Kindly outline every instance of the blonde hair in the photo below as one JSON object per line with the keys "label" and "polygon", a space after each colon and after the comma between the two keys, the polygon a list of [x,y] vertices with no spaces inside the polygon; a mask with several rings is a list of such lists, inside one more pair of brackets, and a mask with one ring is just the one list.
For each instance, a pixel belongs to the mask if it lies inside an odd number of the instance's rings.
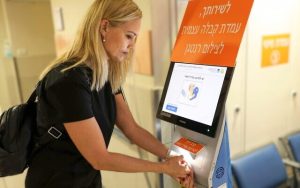
{"label": "blonde hair", "polygon": [[44,70],[40,76],[40,79],[44,78],[47,73],[55,67],[62,63],[66,62],[75,61],[75,63],[64,69],[61,71],[65,71],[78,66],[88,63],[93,71],[93,77],[91,87],[92,91],[93,89],[100,90],[106,82],[109,81],[112,87],[113,92],[116,92],[121,86],[125,79],[131,63],[133,54],[133,49],[131,49],[127,58],[122,63],[109,60],[105,51],[102,40],[100,36],[100,22],[104,19],[108,20],[111,26],[116,27],[124,23],[142,18],[142,13],[138,6],[131,0],[95,0],[89,9],[79,29],[72,46],[69,50],[60,56],[55,60]]}

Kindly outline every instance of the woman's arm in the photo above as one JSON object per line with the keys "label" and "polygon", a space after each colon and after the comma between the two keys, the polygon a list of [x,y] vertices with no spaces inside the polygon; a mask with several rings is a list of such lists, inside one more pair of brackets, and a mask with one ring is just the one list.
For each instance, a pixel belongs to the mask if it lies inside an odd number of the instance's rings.
{"label": "woman's arm", "polygon": [[135,144],[148,151],[161,158],[165,158],[167,157],[168,149],[158,140],[151,134],[136,123],[130,111],[128,106],[124,100],[123,95],[119,94],[115,96],[117,109],[117,115],[116,124],[125,135],[130,140]]}
{"label": "woman's arm", "polygon": [[184,167],[180,166],[179,163],[184,159],[181,157],[175,157],[170,159],[165,162],[161,163],[147,161],[139,159],[116,153],[112,153],[107,151],[102,133],[100,128],[97,122],[94,117],[89,119],[81,121],[69,123],[65,123],[64,125],[70,137],[77,148],[86,160],[92,165],[94,169],[101,170],[105,170],[125,172],[152,172],[165,173],[171,176],[176,177],[185,177],[189,172],[186,171]]}
{"label": "woman's arm", "polygon": [[[117,119],[116,124],[128,138],[134,143],[148,151],[160,157],[161,158],[165,158],[167,157],[168,149],[152,135],[147,131],[138,125],[135,121],[130,111],[128,106],[124,100],[123,95],[119,94],[115,96],[117,109]],[[172,177],[185,187],[188,188],[194,188],[194,182],[193,174],[192,170],[187,176],[180,178],[176,176],[172,176]],[[189,167],[187,170],[191,170]]]}

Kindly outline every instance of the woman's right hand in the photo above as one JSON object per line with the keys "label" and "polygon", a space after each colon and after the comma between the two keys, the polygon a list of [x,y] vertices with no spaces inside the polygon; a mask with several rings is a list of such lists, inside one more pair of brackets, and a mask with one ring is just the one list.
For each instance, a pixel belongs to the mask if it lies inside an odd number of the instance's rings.
{"label": "woman's right hand", "polygon": [[189,168],[186,168],[185,161],[184,162],[183,156],[177,156],[173,157],[169,157],[164,163],[165,163],[165,173],[172,177],[176,178],[185,178],[190,172]]}

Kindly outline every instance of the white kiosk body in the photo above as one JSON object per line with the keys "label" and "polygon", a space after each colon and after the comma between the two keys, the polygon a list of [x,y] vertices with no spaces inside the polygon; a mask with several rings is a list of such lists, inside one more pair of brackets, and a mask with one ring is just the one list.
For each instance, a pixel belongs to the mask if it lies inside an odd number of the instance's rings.
{"label": "white kiosk body", "polygon": [[[170,149],[175,155],[178,154],[183,155],[188,162],[193,167],[194,171],[195,180],[198,187],[213,187],[213,176],[215,169],[223,136],[224,130],[225,121],[224,120],[220,122],[220,125],[217,130],[215,138],[212,138],[205,135],[202,135],[196,132],[180,127],[176,127],[174,132],[174,136],[172,140],[172,145]],[[192,154],[176,145],[175,146],[175,142],[181,138],[186,138],[191,140],[197,143],[201,143],[204,147],[195,155]],[[223,184],[227,183],[224,180]]]}
{"label": "white kiosk body", "polygon": [[[213,176],[216,164],[219,154],[220,147],[223,137],[225,123],[224,114],[224,107],[233,73],[234,68],[230,68],[215,66],[187,64],[183,63],[173,63],[170,67],[166,83],[162,96],[157,116],[162,119],[177,125],[174,130],[170,152],[171,155],[183,155],[185,160],[193,167],[195,179],[199,187],[213,187]],[[223,184],[227,183],[224,180]],[[223,169],[227,171],[228,169]]]}

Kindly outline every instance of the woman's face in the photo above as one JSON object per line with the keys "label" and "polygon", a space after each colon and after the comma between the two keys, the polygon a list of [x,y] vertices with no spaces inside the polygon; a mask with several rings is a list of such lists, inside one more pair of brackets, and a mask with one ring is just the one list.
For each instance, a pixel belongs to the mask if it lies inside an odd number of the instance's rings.
{"label": "woman's face", "polygon": [[141,19],[137,19],[137,20],[130,21],[115,27],[111,26],[107,20],[103,20],[101,23],[101,30],[100,30],[103,43],[104,47],[109,58],[110,59],[116,61],[122,62],[128,55],[130,50],[135,46],[136,39],[140,31]]}

